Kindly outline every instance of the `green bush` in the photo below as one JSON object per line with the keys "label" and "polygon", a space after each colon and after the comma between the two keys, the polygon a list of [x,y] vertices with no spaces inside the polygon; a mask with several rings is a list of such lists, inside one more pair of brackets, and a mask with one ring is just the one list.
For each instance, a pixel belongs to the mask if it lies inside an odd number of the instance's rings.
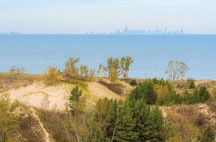
{"label": "green bush", "polygon": [[189,89],[195,89],[195,81],[193,80],[191,80],[189,85]]}
{"label": "green bush", "polygon": [[207,101],[211,96],[207,89],[204,87],[202,87],[198,90],[195,89],[193,94],[186,91],[182,94],[180,94],[176,93],[172,86],[169,82],[162,79],[161,80],[155,79],[150,80],[150,79],[139,84],[132,92],[131,91],[130,98],[131,100],[135,101],[142,98],[143,99],[144,99],[147,104],[167,105],[180,104],[188,104],[203,103]]}
{"label": "green bush", "polygon": [[147,104],[155,104],[155,103],[157,99],[157,93],[154,89],[154,85],[152,81],[153,80],[148,80],[144,81],[145,82],[139,84],[138,87],[137,87],[133,90],[132,91],[129,98],[130,98],[130,100],[135,102],[136,101],[140,99],[144,99]]}
{"label": "green bush", "polygon": [[197,95],[198,97],[198,101],[203,103],[207,101],[209,99],[210,99],[211,96],[207,89],[205,87],[201,87],[197,93],[196,91],[194,95]]}
{"label": "green bush", "polygon": [[130,85],[132,86],[136,86],[137,84],[136,80],[134,78],[132,81],[131,79]]}
{"label": "green bush", "polygon": [[136,89],[133,90],[130,95],[131,99],[136,100],[142,98],[146,101],[147,104],[167,105],[179,104],[182,103],[182,99],[180,95],[175,92],[171,84],[167,81],[162,79],[158,80],[159,79],[151,79],[153,80],[148,79],[150,80],[145,80],[144,82],[139,84]]}
{"label": "green bush", "polygon": [[193,93],[190,93],[186,91],[183,95],[182,98],[183,103],[185,104],[189,104],[202,103],[206,102],[207,100],[211,98],[211,96],[207,89],[204,87],[202,87],[198,90],[195,89]]}

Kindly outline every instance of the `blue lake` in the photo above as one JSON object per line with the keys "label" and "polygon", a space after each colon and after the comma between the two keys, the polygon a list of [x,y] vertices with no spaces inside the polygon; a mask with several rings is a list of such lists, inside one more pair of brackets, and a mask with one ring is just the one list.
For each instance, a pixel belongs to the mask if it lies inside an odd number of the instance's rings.
{"label": "blue lake", "polygon": [[97,69],[100,63],[105,63],[108,57],[114,57],[131,56],[134,60],[129,73],[129,77],[137,77],[142,78],[153,77],[166,78],[164,73],[167,68],[167,65],[170,60],[176,60],[185,62],[189,67],[190,69],[186,75],[187,78],[192,77],[196,79],[216,79],[216,35],[180,35],[178,36],[170,35],[159,36],[153,35],[88,35],[16,35],[0,35],[0,72],[7,72],[13,65],[25,67],[28,73],[42,73],[49,65],[56,66],[62,71],[64,67],[64,63],[69,57],[80,58],[80,63],[88,65],[89,67]]}

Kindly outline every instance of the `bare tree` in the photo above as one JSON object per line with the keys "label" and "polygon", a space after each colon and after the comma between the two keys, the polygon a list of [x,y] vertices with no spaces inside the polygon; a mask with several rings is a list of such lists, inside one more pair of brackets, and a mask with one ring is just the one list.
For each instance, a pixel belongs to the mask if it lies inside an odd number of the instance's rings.
{"label": "bare tree", "polygon": [[171,60],[170,62],[169,60],[168,67],[168,68],[165,72],[165,74],[167,74],[169,79],[174,80],[179,79],[183,79],[185,77],[186,73],[189,69],[187,65],[183,62],[182,62]]}

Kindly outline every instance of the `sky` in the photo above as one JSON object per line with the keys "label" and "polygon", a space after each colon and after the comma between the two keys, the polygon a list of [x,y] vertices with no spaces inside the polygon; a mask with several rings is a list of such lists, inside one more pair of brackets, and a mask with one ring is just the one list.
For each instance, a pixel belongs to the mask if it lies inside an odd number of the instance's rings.
{"label": "sky", "polygon": [[128,25],[129,29],[151,29],[168,27],[168,29],[173,30],[183,27],[187,33],[196,34],[216,34],[216,0],[0,0],[0,33],[17,32],[28,34],[35,34],[42,33],[51,34],[62,33],[66,34],[71,33],[102,32],[112,32],[118,29],[123,29],[126,24]]}

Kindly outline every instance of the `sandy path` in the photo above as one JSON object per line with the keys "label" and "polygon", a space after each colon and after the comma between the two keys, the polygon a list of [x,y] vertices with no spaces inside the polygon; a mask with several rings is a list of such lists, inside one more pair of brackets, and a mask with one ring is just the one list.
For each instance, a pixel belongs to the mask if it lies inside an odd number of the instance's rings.
{"label": "sandy path", "polygon": [[44,128],[43,124],[40,120],[38,116],[36,111],[32,108],[31,107],[32,114],[34,118],[38,121],[39,125],[41,128],[43,132],[44,136],[43,140],[44,138],[44,142],[51,142],[49,134],[45,128]]}

